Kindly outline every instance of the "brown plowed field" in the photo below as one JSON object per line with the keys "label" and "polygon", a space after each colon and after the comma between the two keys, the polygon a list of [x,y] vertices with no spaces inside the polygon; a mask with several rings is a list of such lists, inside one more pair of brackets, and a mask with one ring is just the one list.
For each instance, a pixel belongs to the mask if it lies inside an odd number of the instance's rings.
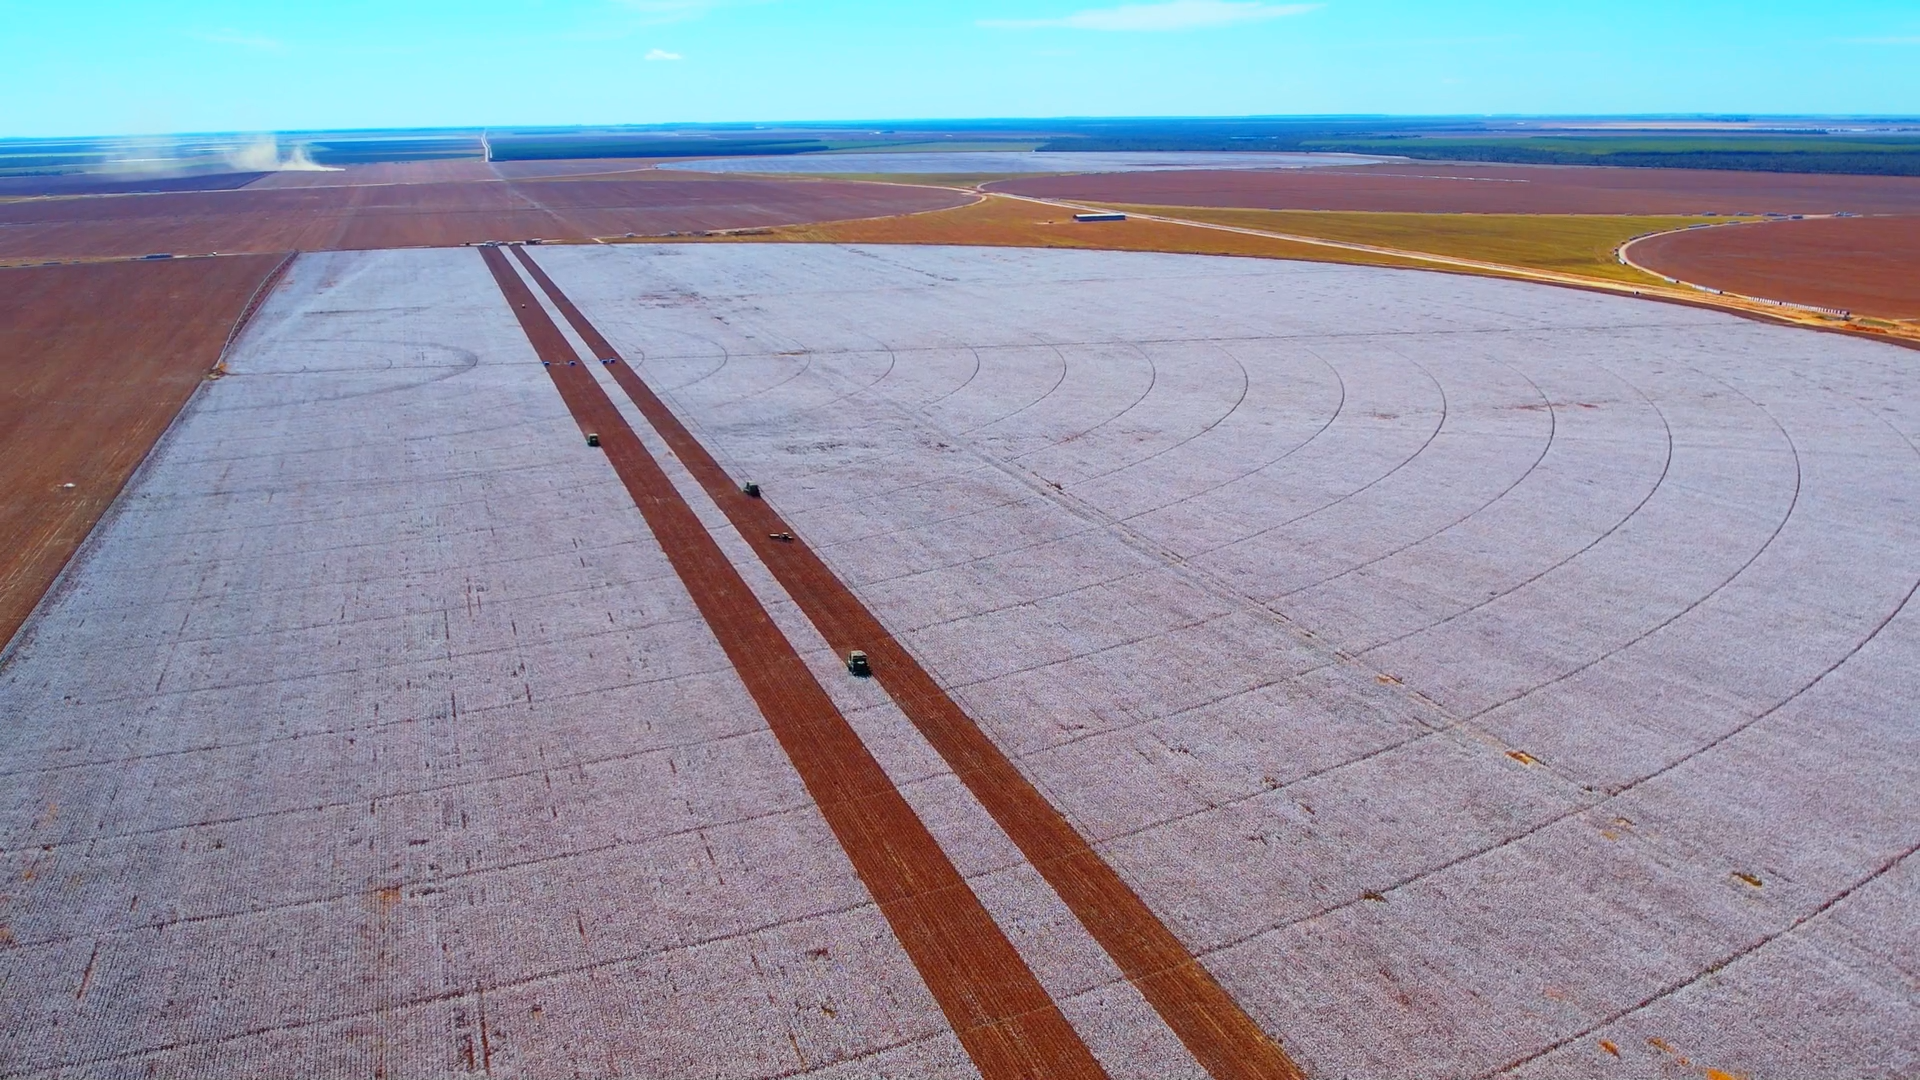
{"label": "brown plowed field", "polygon": [[8,641],[217,358],[237,315],[282,257],[264,256],[150,263],[123,263],[0,270],[0,498],[0,644]]}
{"label": "brown plowed field", "polygon": [[693,175],[715,175],[673,172],[661,173],[652,167],[659,162],[678,159],[650,158],[624,159],[570,159],[498,161],[489,164],[498,176],[511,180],[621,175],[669,179],[682,178]]}
{"label": "brown plowed field", "polygon": [[162,252],[184,254],[450,246],[487,240],[540,238],[583,240],[592,236],[749,227],[909,213],[963,203],[967,196],[941,190],[849,182],[667,179],[643,181],[589,181],[388,183],[34,200],[0,204],[0,260],[21,262],[68,258],[112,258]]}
{"label": "brown plowed field", "polygon": [[73,175],[33,175],[0,177],[0,197],[25,197],[46,195],[152,193],[175,191],[204,191],[237,189],[271,175],[257,172],[231,172],[188,176],[144,178],[93,174]]}
{"label": "brown plowed field", "polygon": [[152,252],[207,253],[392,247],[426,243],[455,244],[492,235],[555,236],[563,227],[497,182],[251,190],[52,200],[0,204],[0,259],[127,256]]}
{"label": "brown plowed field", "polygon": [[1766,213],[1920,213],[1920,178],[1596,167],[1486,166],[1423,163],[1396,165],[1292,170],[1143,172],[1025,178],[995,182],[991,189],[1032,196],[1118,203],[1277,209],[1479,213],[1631,214]]}
{"label": "brown plowed field", "polygon": [[1920,215],[1915,217],[1816,219],[1698,230],[1653,237],[1635,244],[1630,255],[1636,263],[1685,281],[1752,296],[1848,310],[1858,314],[1896,319],[1920,319]]}
{"label": "brown plowed field", "polygon": [[590,236],[724,229],[887,216],[957,206],[969,201],[967,195],[933,189],[832,181],[772,181],[746,180],[694,181],[616,179],[514,183],[513,190]]}

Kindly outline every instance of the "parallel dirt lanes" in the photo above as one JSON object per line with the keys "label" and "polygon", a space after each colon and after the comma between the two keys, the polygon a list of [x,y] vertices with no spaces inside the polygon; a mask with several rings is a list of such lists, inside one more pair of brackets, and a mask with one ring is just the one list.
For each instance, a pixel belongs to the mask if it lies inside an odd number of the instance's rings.
{"label": "parallel dirt lanes", "polygon": [[85,557],[17,639],[0,682],[0,1073],[54,1076],[503,1076],[977,1076],[976,1069],[617,477],[579,431],[484,264],[472,251],[303,254],[226,358],[232,373],[197,393],[88,541]]}
{"label": "parallel dirt lanes", "polygon": [[[1221,983],[1314,1076],[1476,1077],[1913,1076],[1920,1068],[1912,970],[1920,820],[1897,794],[1919,783],[1920,406],[1908,353],[1680,308],[1509,282],[1274,261],[978,248],[653,245],[532,250],[717,462],[764,485],[785,520]],[[972,1075],[966,1051],[603,450],[591,450],[484,261],[460,250],[303,255],[229,355],[233,373],[194,397],[0,669],[0,1073],[110,1075]],[[673,454],[644,442],[1078,1032],[1115,1075],[1196,1075],[1183,1047],[878,686],[825,674],[825,644]],[[1128,1037],[1177,1051],[1182,1072],[1121,1058]],[[657,436],[589,360],[583,370],[645,441]]]}
{"label": "parallel dirt lanes", "polygon": [[1667,1075],[1674,1056],[1745,1075],[1910,1075],[1916,1020],[1903,971],[1917,819],[1889,791],[1912,784],[1919,463],[1909,355],[1865,341],[1798,333],[1696,310],[1497,281],[1291,263],[1146,255],[903,247],[721,249],[564,248],[534,253],[721,461],[764,484],[787,520],[965,706],[1311,1076]]}
{"label": "parallel dirt lanes", "polygon": [[180,408],[218,359],[237,317],[282,258],[262,255],[241,258],[0,270],[0,514],[0,647],[4,647]]}
{"label": "parallel dirt lanes", "polygon": [[802,540],[775,540],[792,529],[765,500],[744,496],[735,481],[522,247],[514,252],[599,359],[615,359],[614,377],[836,651],[865,650],[874,662],[875,677],[1198,1060],[1217,1079],[1298,1078],[1302,1074],[1275,1041],[1254,1022],[1112,868],[856,596]]}
{"label": "parallel dirt lanes", "polygon": [[741,577],[645,448],[497,247],[481,253],[584,432],[597,432],[605,451],[845,850],[985,1078],[1105,1077],[1098,1063],[794,650]]}

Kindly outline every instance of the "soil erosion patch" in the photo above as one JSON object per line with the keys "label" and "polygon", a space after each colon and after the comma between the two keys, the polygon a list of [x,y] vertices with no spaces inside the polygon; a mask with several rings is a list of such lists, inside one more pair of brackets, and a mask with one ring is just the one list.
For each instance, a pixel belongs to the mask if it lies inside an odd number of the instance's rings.
{"label": "soil erosion patch", "polygon": [[8,641],[218,357],[232,325],[256,289],[283,259],[278,254],[228,258],[0,269],[0,524],[0,644]]}

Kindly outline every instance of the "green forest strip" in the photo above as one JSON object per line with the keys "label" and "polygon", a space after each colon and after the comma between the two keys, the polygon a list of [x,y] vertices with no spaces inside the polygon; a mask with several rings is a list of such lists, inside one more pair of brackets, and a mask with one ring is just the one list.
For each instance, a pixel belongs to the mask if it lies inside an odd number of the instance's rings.
{"label": "green forest strip", "polygon": [[1328,137],[1323,133],[1307,133],[1251,139],[1239,136],[1186,138],[1145,135],[1114,138],[1067,138],[1052,140],[1041,148],[1050,151],[1268,151],[1337,152],[1394,156],[1418,159],[1520,164],[1597,165],[1745,171],[1920,176],[1920,137],[1848,138],[1804,135],[1716,137],[1690,135],[1467,137],[1408,135],[1374,135],[1358,137]]}

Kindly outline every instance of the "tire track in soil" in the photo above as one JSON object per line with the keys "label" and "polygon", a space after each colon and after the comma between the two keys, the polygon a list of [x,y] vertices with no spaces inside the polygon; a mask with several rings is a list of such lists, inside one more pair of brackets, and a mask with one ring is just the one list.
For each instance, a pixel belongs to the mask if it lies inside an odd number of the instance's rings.
{"label": "tire track in soil", "polygon": [[[987,1080],[1016,1077],[1106,1077],[1105,1072],[736,570],[498,247],[480,252],[582,432],[598,432],[606,454],[845,851],[970,1056]],[[516,252],[597,351],[605,345],[520,248]],[[622,362],[614,367],[624,385],[637,380]]]}
{"label": "tire track in soil", "polygon": [[[608,367],[620,386],[836,651],[865,650],[877,680],[1204,1068],[1218,1080],[1303,1080],[1304,1074],[1270,1036],[1257,1025],[1115,871],[802,539],[782,541],[771,538],[792,530],[764,500],[749,497],[522,247],[513,252],[597,357],[618,361]],[[713,545],[713,557],[729,575],[733,570]],[[625,427],[608,403],[609,426]],[[486,249],[490,262],[505,259],[497,249]],[[856,741],[854,754],[873,760]]]}

